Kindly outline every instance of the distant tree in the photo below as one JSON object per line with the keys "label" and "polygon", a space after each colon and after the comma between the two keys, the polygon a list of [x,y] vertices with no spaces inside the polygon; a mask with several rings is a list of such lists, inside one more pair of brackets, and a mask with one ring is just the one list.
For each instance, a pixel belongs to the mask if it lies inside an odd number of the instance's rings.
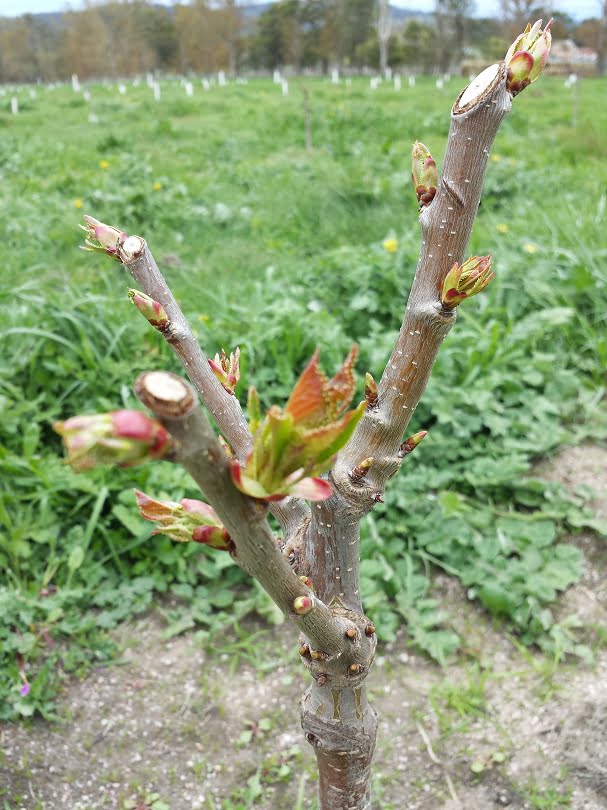
{"label": "distant tree", "polygon": [[250,61],[253,66],[274,69],[289,64],[299,65],[301,50],[299,23],[299,5],[297,0],[282,0],[271,5],[259,17],[250,50]]}
{"label": "distant tree", "polygon": [[538,5],[537,0],[500,0],[500,4],[502,11],[502,17],[504,25],[504,35],[508,40],[512,39],[523,30],[526,24],[533,16],[533,11]]}
{"label": "distant tree", "polygon": [[379,51],[379,65],[381,74],[385,75],[388,65],[388,45],[392,28],[392,24],[389,0],[379,0],[379,8],[377,28]]}
{"label": "distant tree", "polygon": [[606,74],[607,62],[607,0],[603,0],[602,9],[602,16],[598,30],[597,47],[597,60],[596,69],[597,75],[602,76]]}
{"label": "distant tree", "polygon": [[243,23],[242,14],[235,0],[218,0],[213,6],[214,11],[212,18],[214,30],[218,38],[224,45],[227,51],[227,64],[229,75],[235,75],[238,67],[238,57],[242,36]]}
{"label": "distant tree", "polygon": [[89,4],[83,11],[69,12],[63,15],[64,25],[60,50],[61,70],[65,78],[75,72],[81,78],[106,76],[113,72],[116,59],[115,44],[112,40],[112,30],[106,23],[100,10]]}
{"label": "distant tree", "polygon": [[439,67],[443,72],[449,69],[452,64],[459,65],[463,58],[467,21],[473,9],[473,0],[436,0],[435,9],[435,15],[438,37]]}
{"label": "distant tree", "polygon": [[586,47],[598,50],[600,35],[601,20],[597,18],[591,18],[583,21],[574,29],[573,38],[577,45],[582,47]]}

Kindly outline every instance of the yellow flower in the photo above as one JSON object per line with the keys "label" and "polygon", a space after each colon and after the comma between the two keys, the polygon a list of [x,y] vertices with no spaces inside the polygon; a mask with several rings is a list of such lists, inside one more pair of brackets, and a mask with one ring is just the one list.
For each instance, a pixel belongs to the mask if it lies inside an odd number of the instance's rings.
{"label": "yellow flower", "polygon": [[108,168],[110,164],[109,163],[107,160],[101,160],[99,163],[99,167],[104,170]]}
{"label": "yellow flower", "polygon": [[500,223],[496,225],[496,230],[501,234],[506,234],[508,231],[508,225],[505,223]]}
{"label": "yellow flower", "polygon": [[398,240],[394,238],[388,238],[383,241],[383,248],[389,253],[395,253],[398,248]]}
{"label": "yellow flower", "polygon": [[73,206],[77,209],[81,209],[83,206],[83,200],[80,198],[78,198],[73,201]]}
{"label": "yellow flower", "polygon": [[495,153],[491,155],[491,160],[496,163],[501,161],[502,160],[502,156],[498,153]]}
{"label": "yellow flower", "polygon": [[536,244],[532,243],[524,243],[523,248],[526,252],[530,254],[534,254],[538,251],[538,247]]}
{"label": "yellow flower", "polygon": [[153,185],[153,190],[155,191],[159,191],[162,189],[162,185],[160,182],[156,181]]}

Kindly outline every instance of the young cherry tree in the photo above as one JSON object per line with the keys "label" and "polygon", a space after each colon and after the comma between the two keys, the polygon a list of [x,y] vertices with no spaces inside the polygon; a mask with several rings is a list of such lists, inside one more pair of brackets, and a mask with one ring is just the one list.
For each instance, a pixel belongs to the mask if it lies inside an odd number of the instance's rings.
{"label": "young cherry tree", "polygon": [[[100,415],[76,416],[54,426],[64,439],[69,462],[79,471],[101,464],[133,465],[161,458],[184,466],[207,499],[164,503],[142,492],[135,493],[142,517],[157,523],[157,531],[181,542],[196,541],[226,552],[262,586],[299,632],[299,653],[312,678],[301,702],[301,724],[318,760],[320,810],[365,810],[371,807],[371,766],[377,731],[377,715],[367,701],[366,683],[377,645],[372,618],[364,614],[359,591],[359,528],[361,519],[381,500],[386,484],[425,435],[422,431],[403,441],[406,429],[426,386],[439,346],[455,322],[458,304],[485,288],[493,276],[490,256],[463,258],[476,214],[491,146],[513,97],[538,77],[550,53],[550,22],[543,31],[539,20],[516,39],[504,60],[485,69],[460,95],[453,106],[446,154],[440,180],[435,161],[422,142],[412,148],[412,178],[420,206],[421,252],[400,332],[379,384],[367,373],[364,401],[348,411],[354,390],[353,369],[358,350],[354,346],[339,371],[330,379],[320,371],[318,350],[300,376],[284,408],[275,404],[262,416],[256,390],[249,391],[247,426],[234,390],[239,378],[239,350],[210,359],[205,356],[143,239],[85,216],[86,249],[107,253],[124,266],[141,289],[128,291],[135,306],[164,337],[179,357],[192,384],[173,374],[155,371],[142,374],[134,384],[138,398],[154,415],[125,410]],[[282,537],[277,541],[268,521],[270,511],[281,525]],[[201,403],[212,415],[223,436],[217,438]]]}

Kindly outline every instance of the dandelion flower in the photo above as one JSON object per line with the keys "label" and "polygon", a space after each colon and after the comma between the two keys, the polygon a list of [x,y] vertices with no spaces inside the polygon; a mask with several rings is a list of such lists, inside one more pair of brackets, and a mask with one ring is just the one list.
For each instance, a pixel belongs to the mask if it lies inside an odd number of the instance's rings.
{"label": "dandelion flower", "polygon": [[99,163],[99,167],[103,170],[109,168],[110,163],[106,160],[101,160]]}
{"label": "dandelion flower", "polygon": [[534,254],[538,252],[538,247],[536,244],[532,243],[524,243],[523,248],[526,252],[530,254]]}
{"label": "dandelion flower", "polygon": [[160,191],[162,188],[162,184],[158,181],[157,181],[153,183],[153,190],[156,191]]}
{"label": "dandelion flower", "polygon": [[505,234],[507,233],[509,229],[507,224],[505,223],[500,223],[496,225],[496,230],[501,234]]}
{"label": "dandelion flower", "polygon": [[395,253],[398,248],[398,240],[392,237],[384,240],[382,244],[384,249],[389,253]]}
{"label": "dandelion flower", "polygon": [[82,209],[84,204],[82,198],[78,198],[73,201],[73,206],[77,209]]}
{"label": "dandelion flower", "polygon": [[502,160],[502,156],[498,153],[493,153],[491,156],[491,160],[496,163],[500,162]]}

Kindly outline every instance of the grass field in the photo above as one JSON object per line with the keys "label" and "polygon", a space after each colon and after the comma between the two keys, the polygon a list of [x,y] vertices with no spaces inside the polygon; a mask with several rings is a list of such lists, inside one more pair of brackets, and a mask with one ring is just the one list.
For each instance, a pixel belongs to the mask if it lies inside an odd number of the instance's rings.
{"label": "grass field", "polygon": [[[282,400],[317,344],[327,370],[334,369],[354,339],[362,349],[357,372],[379,376],[397,330],[419,250],[416,205],[408,176],[411,142],[423,139],[439,162],[444,151],[451,105],[465,82],[454,77],[439,90],[432,78],[418,78],[415,87],[369,89],[368,79],[337,85],[309,79],[314,150],[305,150],[302,84],[292,80],[288,97],[267,80],[196,90],[190,99],[177,81],[163,82],[159,103],[144,84],[119,94],[115,85],[90,85],[90,102],[69,87],[8,89],[0,99],[0,231],[4,236],[0,309],[0,477],[0,719],[54,712],[53,698],[66,673],[85,671],[115,651],[106,631],[169,591],[178,601],[165,610],[168,636],[196,626],[209,634],[255,610],[272,621],[280,620],[268,599],[222,556],[152,538],[134,511],[134,485],[161,497],[196,496],[187,477],[167,464],[126,471],[109,469],[78,476],[65,466],[51,422],[69,415],[135,405],[130,384],[143,368],[178,368],[162,341],[134,311],[126,296],[127,280],[119,265],[78,251],[80,215],[88,213],[146,238],[208,353],[240,345],[244,356],[240,396],[254,382],[266,403]],[[387,641],[405,621],[411,641],[444,664],[461,643],[429,579],[433,565],[461,579],[470,595],[527,644],[537,643],[558,658],[566,652],[589,659],[593,650],[577,638],[574,619],[557,624],[552,610],[559,593],[580,577],[582,554],[559,537],[583,526],[607,532],[584,508],[591,493],[583,487],[574,495],[532,476],[532,462],[561,446],[607,437],[604,396],[607,343],[606,201],[607,159],[605,80],[581,81],[576,129],[572,127],[573,97],[561,79],[545,78],[519,96],[496,141],[469,253],[493,253],[497,277],[486,293],[463,307],[411,427],[431,432],[364,527],[362,583],[366,609]],[[28,697],[20,696],[19,654],[32,686]],[[10,96],[19,98],[19,115],[10,114]],[[398,240],[395,253],[382,246],[388,236]]]}

